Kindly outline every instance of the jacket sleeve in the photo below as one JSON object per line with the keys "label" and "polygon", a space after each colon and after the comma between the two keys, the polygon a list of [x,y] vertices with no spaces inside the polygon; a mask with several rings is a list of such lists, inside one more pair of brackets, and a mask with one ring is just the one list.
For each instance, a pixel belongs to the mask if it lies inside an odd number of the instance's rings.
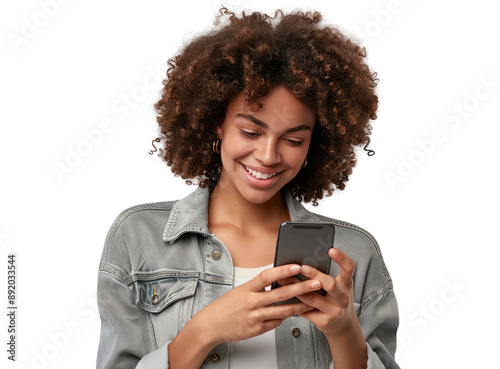
{"label": "jacket sleeve", "polygon": [[[398,316],[397,303],[392,288],[386,293],[370,303],[362,314],[358,318],[365,338],[367,351],[367,369],[401,369],[394,359],[396,347],[396,333],[399,320]],[[329,369],[334,369],[333,362],[330,360]]]}
{"label": "jacket sleeve", "polygon": [[109,272],[105,268],[110,269],[109,265],[101,263],[101,267],[98,277],[98,306],[101,322],[101,327],[97,358],[97,369],[168,369],[168,348],[169,342],[155,349],[152,341],[147,313],[136,305],[132,286],[128,286],[115,275]]}
{"label": "jacket sleeve", "polygon": [[391,288],[384,293],[364,306],[361,313],[358,317],[362,330],[366,339],[367,351],[367,369],[399,369],[399,365],[395,362],[396,340],[396,334],[399,323],[399,319],[397,303],[393,289]]}
{"label": "jacket sleeve", "polygon": [[149,313],[141,308],[136,303],[136,296],[132,274],[133,269],[128,247],[131,232],[134,232],[135,227],[122,226],[123,220],[128,213],[123,212],[116,219],[107,234],[99,266],[97,289],[97,302],[101,322],[100,337],[97,355],[97,369],[169,369],[168,358],[168,342],[157,348]]}
{"label": "jacket sleeve", "polygon": [[[352,258],[356,264],[353,280],[353,285],[356,312],[365,339],[367,351],[367,369],[400,369],[395,360],[397,330],[399,325],[399,315],[397,302],[393,287],[392,279],[383,259],[378,243],[372,235],[362,228],[348,223],[339,223],[336,229],[336,246]],[[341,271],[337,264],[331,263],[331,275],[336,276]]]}

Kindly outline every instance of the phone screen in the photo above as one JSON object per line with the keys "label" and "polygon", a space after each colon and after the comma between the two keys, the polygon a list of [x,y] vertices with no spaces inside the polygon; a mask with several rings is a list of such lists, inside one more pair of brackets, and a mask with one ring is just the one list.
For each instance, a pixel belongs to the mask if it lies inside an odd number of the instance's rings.
{"label": "phone screen", "polygon": [[[329,249],[334,247],[334,240],[335,228],[332,223],[322,222],[317,223],[305,222],[285,222],[280,225],[275,256],[274,267],[287,264],[309,265],[326,274],[329,274],[331,258],[328,253]],[[300,302],[300,300],[295,297],[288,300],[277,302],[276,305]],[[299,273],[296,277],[300,280],[305,280],[308,278]],[[321,289],[314,292],[324,295],[327,294],[325,290]],[[281,287],[277,282],[273,282],[272,289]]]}

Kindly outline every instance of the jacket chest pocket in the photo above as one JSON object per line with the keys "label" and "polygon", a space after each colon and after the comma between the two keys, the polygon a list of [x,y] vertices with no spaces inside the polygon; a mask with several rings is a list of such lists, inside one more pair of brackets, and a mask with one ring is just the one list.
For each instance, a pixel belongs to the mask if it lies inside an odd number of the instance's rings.
{"label": "jacket chest pocket", "polygon": [[138,280],[134,282],[137,306],[149,313],[151,328],[151,333],[158,346],[174,338],[191,317],[194,297],[197,288],[198,278],[194,277],[170,276],[162,278],[147,280]]}

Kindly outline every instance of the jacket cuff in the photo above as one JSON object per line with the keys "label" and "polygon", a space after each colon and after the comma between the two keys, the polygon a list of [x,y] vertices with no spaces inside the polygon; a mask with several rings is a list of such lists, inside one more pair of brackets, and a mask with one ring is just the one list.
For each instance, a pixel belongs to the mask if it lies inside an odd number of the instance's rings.
{"label": "jacket cuff", "polygon": [[395,362],[394,358],[391,357],[391,358],[387,360],[385,364],[382,361],[380,357],[377,353],[375,353],[371,347],[368,342],[366,342],[367,352],[367,369],[400,369],[399,365]]}
{"label": "jacket cuff", "polygon": [[385,365],[382,362],[379,357],[372,349],[368,342],[366,342],[367,354],[367,369],[385,369]]}
{"label": "jacket cuff", "polygon": [[168,347],[171,342],[170,341],[161,346],[155,350],[143,356],[136,367],[136,369],[169,369],[168,351]]}

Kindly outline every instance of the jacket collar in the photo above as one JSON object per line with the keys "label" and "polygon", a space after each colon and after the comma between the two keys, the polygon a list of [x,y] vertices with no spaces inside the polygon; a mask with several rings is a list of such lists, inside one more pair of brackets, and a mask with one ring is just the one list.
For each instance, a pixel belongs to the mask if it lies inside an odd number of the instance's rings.
{"label": "jacket collar", "polygon": [[[196,190],[187,196],[175,202],[163,233],[163,241],[173,244],[178,237],[187,232],[199,233],[208,236],[212,235],[208,228],[208,205],[210,192],[208,187],[203,188],[199,187]],[[290,216],[291,221],[304,222],[316,222],[320,221],[317,217],[294,198],[288,189],[282,188]]]}

